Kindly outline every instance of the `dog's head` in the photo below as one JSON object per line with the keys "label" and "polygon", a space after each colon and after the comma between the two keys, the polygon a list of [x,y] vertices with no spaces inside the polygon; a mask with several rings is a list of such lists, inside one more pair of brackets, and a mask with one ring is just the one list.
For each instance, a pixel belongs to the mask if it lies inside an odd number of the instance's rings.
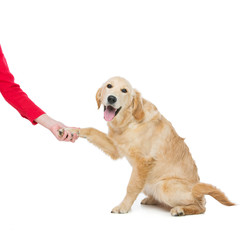
{"label": "dog's head", "polygon": [[96,94],[96,99],[99,109],[102,103],[104,107],[104,119],[107,121],[111,121],[121,115],[123,118],[126,112],[132,114],[137,121],[143,119],[144,115],[142,100],[140,93],[134,89],[132,87],[128,81],[123,78],[119,77],[113,77],[103,84],[101,88],[99,88]]}

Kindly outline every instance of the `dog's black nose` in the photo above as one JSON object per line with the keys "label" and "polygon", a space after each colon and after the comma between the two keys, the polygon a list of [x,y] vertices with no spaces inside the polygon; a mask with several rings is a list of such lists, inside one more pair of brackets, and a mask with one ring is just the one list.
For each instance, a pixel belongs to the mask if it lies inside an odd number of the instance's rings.
{"label": "dog's black nose", "polygon": [[115,96],[111,95],[107,97],[109,98],[107,99],[110,104],[114,104],[117,100],[117,98]]}

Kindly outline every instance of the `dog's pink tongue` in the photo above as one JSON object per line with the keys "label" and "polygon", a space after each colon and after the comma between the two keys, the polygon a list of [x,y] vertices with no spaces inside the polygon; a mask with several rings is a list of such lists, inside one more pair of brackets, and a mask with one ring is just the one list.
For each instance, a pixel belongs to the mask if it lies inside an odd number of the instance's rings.
{"label": "dog's pink tongue", "polygon": [[111,107],[107,107],[105,111],[104,112],[104,119],[107,121],[111,121],[115,116],[115,109]]}

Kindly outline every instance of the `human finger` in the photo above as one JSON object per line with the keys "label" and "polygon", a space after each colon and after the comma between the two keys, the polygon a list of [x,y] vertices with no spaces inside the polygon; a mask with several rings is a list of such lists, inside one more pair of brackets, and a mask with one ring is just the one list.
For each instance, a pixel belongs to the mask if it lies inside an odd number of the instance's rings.
{"label": "human finger", "polygon": [[72,140],[73,136],[73,135],[70,131],[66,131],[67,134],[64,140],[65,141],[69,142],[70,141]]}
{"label": "human finger", "polygon": [[75,133],[74,132],[71,142],[73,143],[78,139],[78,135]]}

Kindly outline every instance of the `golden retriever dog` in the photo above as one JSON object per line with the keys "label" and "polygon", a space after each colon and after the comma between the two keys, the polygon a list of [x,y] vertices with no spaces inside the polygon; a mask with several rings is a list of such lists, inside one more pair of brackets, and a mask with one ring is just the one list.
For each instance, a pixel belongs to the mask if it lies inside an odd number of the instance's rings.
{"label": "golden retriever dog", "polygon": [[120,77],[113,77],[103,84],[101,88],[97,90],[96,99],[99,109],[102,104],[104,108],[104,118],[107,122],[109,130],[108,135],[93,128],[73,129],[67,129],[73,132],[77,132],[79,136],[85,138],[90,142],[97,146],[113,159],[126,157],[132,167],[132,172],[127,189],[126,195],[120,204],[112,209],[112,213],[126,213],[130,210],[132,205],[140,192],[144,192],[148,196],[140,203],[148,205],[161,205],[170,209],[171,215],[176,216],[180,216],[194,214],[200,214],[205,212],[205,200],[204,195],[210,195],[221,203],[228,206],[235,205],[219,190],[210,184],[201,183],[198,174],[196,165],[183,138],[178,135],[172,125],[158,110],[155,105],[144,99],[138,91],[132,88],[128,81]]}

